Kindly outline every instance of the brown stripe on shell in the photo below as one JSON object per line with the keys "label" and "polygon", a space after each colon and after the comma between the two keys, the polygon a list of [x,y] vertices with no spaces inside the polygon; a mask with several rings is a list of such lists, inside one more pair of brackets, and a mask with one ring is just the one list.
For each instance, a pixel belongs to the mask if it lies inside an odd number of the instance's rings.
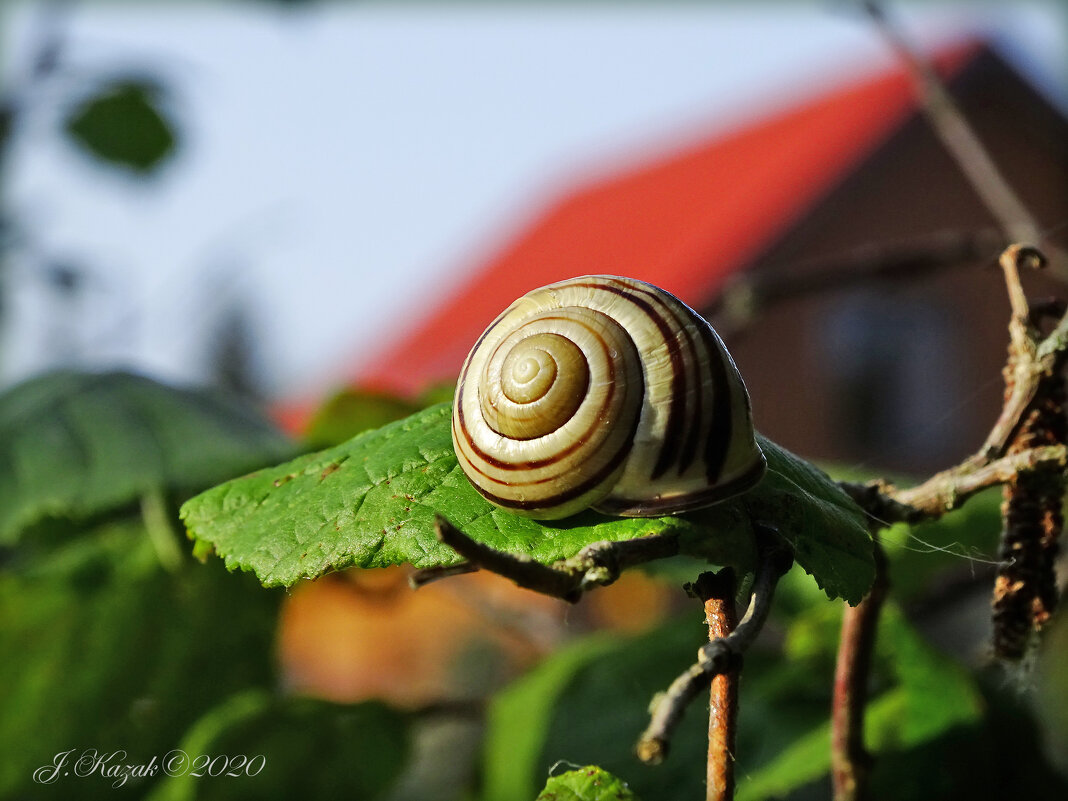
{"label": "brown stripe on shell", "polygon": [[[664,441],[650,477],[652,481],[661,478],[678,458],[678,453],[681,447],[681,429],[685,412],[685,394],[686,374],[677,342],[664,318],[657,314],[649,302],[635,295],[635,288],[628,286],[624,287],[606,283],[584,283],[577,286],[602,289],[624,298],[640,308],[658,329],[668,348],[672,373],[672,384],[670,404],[664,435]],[[636,343],[635,347],[640,357],[644,355]]]}
{"label": "brown stripe on shell", "polygon": [[[620,462],[627,457],[633,444],[633,429],[623,442],[623,446],[614,457],[610,460],[595,474],[580,484],[557,494],[535,500],[523,501],[497,496],[477,484],[472,483],[476,490],[490,502],[506,508],[527,510],[536,509],[550,509],[591,491],[601,484],[620,467]],[[635,428],[639,416],[635,415]]]}
{"label": "brown stripe on shell", "polygon": [[[660,305],[671,318],[674,330],[683,335],[683,341],[680,346],[684,348],[688,357],[689,368],[677,371],[685,377],[692,376],[694,387],[693,408],[687,410],[680,418],[685,429],[678,434],[677,454],[674,458],[677,474],[682,475],[690,468],[697,454],[697,446],[702,430],[702,418],[705,400],[705,386],[704,377],[700,372],[701,361],[697,346],[688,324],[697,315],[677,299],[662,290],[660,295],[651,289],[641,291],[652,300]],[[686,313],[686,319],[679,315],[680,310],[666,301],[662,295],[675,299]],[[686,394],[689,390],[689,381],[684,381],[681,391],[684,410]],[[666,450],[662,450],[660,459],[664,459],[668,454]],[[707,340],[702,340],[702,345],[707,348],[708,344]],[[683,356],[683,364],[687,365],[687,359]],[[702,320],[696,320],[699,327]],[[670,465],[664,465],[665,472]]]}
{"label": "brown stripe on shell", "polygon": [[724,350],[720,347],[715,334],[707,323],[700,327],[702,339],[712,357],[709,364],[713,393],[711,415],[708,435],[705,444],[704,457],[708,484],[715,484],[718,480],[728,455],[733,434],[732,394]]}
{"label": "brown stripe on shell", "polygon": [[624,517],[679,514],[708,506],[751,489],[763,478],[767,465],[766,458],[759,452],[759,457],[747,471],[728,482],[683,495],[659,499],[634,499],[611,497],[595,504],[593,508],[602,513]]}
{"label": "brown stripe on shell", "polygon": [[[556,453],[551,457],[541,460],[522,462],[507,462],[499,460],[476,445],[466,425],[462,404],[456,407],[460,430],[469,449],[481,460],[499,469],[511,471],[516,470],[536,469],[550,466],[560,461],[582,447],[585,441],[592,433],[599,421],[594,420],[594,425],[565,449]],[[605,400],[611,400],[615,392],[615,388],[613,384]],[[471,467],[481,474],[494,479],[471,463]]]}

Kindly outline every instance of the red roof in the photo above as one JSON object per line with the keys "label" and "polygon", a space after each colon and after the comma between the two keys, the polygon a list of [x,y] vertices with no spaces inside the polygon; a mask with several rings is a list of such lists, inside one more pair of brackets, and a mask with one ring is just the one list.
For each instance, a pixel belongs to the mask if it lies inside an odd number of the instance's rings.
{"label": "red roof", "polygon": [[[712,297],[728,276],[751,260],[861,161],[881,145],[916,107],[914,91],[904,70],[896,71],[834,92],[731,134],[707,141],[576,189],[551,206],[511,243],[470,276],[461,289],[365,364],[352,378],[354,385],[403,394],[415,394],[431,383],[452,379],[479,333],[513,300],[536,286],[583,274],[603,273],[624,275],[653,282],[696,306]],[[979,45],[973,42],[943,52],[934,60],[942,73],[955,73],[980,50]]]}

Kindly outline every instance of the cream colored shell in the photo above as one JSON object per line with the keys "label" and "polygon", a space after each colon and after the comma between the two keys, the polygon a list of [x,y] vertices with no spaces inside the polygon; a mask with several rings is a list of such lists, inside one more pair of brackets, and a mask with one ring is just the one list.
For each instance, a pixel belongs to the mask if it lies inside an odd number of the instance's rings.
{"label": "cream colored shell", "polygon": [[586,276],[539,288],[518,299],[489,326],[465,361],[457,387],[452,420],[453,441],[460,465],[479,492],[492,502],[517,513],[543,520],[568,516],[591,506],[606,513],[624,516],[658,516],[706,506],[750,488],[762,477],[766,462],[755,441],[748,395],[734,362],[713,328],[698,314],[669,293],[645,282],[611,276]]}

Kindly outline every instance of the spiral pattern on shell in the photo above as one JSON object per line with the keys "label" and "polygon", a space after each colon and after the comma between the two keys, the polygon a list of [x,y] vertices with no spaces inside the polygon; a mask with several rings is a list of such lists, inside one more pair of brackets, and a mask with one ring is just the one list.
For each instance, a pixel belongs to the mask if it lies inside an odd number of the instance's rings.
{"label": "spiral pattern on shell", "polygon": [[734,362],[710,324],[670,293],[641,281],[611,276],[586,276],[535,289],[512,304],[484,332],[465,361],[457,387],[452,420],[453,440],[459,463],[478,491],[495,505],[532,517],[549,520],[570,515],[588,507],[620,516],[660,516],[706,506],[750,488],[762,477],[766,462],[755,441],[748,395]]}

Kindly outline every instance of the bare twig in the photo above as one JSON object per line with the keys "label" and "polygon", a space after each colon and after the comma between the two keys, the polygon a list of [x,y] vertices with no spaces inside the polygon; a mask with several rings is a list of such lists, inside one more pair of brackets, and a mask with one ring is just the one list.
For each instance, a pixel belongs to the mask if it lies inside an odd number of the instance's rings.
{"label": "bare twig", "polygon": [[1065,443],[1034,447],[1005,456],[1005,451],[1019,429],[1041,388],[1052,374],[1062,368],[1068,349],[1068,315],[1064,316],[1044,341],[1032,320],[1032,312],[1019,281],[1020,269],[1032,269],[1045,264],[1043,254],[1033,247],[1013,245],[1004,251],[1000,259],[1012,308],[1009,356],[1004,372],[1006,383],[1006,398],[999,416],[979,451],[956,466],[937,474],[916,487],[903,490],[881,481],[863,485],[842,484],[843,488],[874,517],[885,523],[914,522],[935,518],[958,507],[970,496],[984,488],[1008,483],[1021,473],[1065,467],[1066,459]]}
{"label": "bare twig", "polygon": [[439,540],[450,547],[469,562],[510,579],[520,586],[548,595],[573,602],[577,600],[580,594],[571,575],[544,565],[528,557],[523,557],[501,552],[473,540],[439,514],[435,520],[436,533]]}
{"label": "bare twig", "polygon": [[[1064,465],[1040,466],[1012,477],[1003,485],[1002,530],[998,552],[999,562],[992,599],[993,651],[998,659],[1013,661],[1023,659],[1035,633],[1045,625],[1056,606],[1055,560],[1063,524],[1062,508],[1065,490]],[[1066,388],[1062,367],[1064,358],[1054,353],[1052,369],[1028,373],[1036,360],[1040,316],[1029,307],[1018,282],[1018,265],[1026,248],[1009,248],[1001,258],[1012,297],[1015,288],[1008,364],[1005,370],[1007,395],[1016,396],[1016,383],[1028,380],[1028,400],[1018,426],[1012,426],[1007,451],[1011,456],[1043,445],[1063,446],[1068,436],[1068,422],[1065,418]],[[1043,257],[1035,251],[1030,261],[1040,265]]]}
{"label": "bare twig", "polygon": [[875,547],[876,579],[868,595],[855,607],[845,606],[838,650],[833,694],[831,749],[833,794],[834,801],[857,801],[865,797],[866,779],[871,766],[871,757],[864,748],[863,733],[868,681],[876,637],[878,617],[888,589],[886,558],[876,538]]}
{"label": "bare twig", "polygon": [[772,545],[769,537],[764,542],[748,608],[738,626],[726,637],[715,639],[703,645],[698,654],[698,661],[672,682],[667,691],[654,698],[651,707],[651,719],[637,746],[637,754],[643,762],[654,764],[661,762],[667,755],[672,734],[688,705],[715,676],[728,672],[738,667],[743,654],[753,642],[766,621],[776,584],[792,563],[792,556],[786,549]]}
{"label": "bare twig", "polygon": [[1004,246],[1004,237],[995,228],[972,232],[946,231],[901,242],[870,244],[835,255],[777,265],[737,274],[706,310],[720,335],[727,335],[751,324],[754,318],[779,303],[829,291],[838,291],[882,280],[912,280],[930,277],[939,271],[976,263],[988,263]]}
{"label": "bare twig", "polygon": [[[739,672],[737,668],[713,677],[711,681],[706,782],[706,801],[730,801],[735,793],[734,756],[737,726],[738,706]],[[733,568],[723,568],[718,573],[702,573],[693,585],[693,592],[703,600],[710,642],[728,637],[737,625],[734,598],[737,584]]]}
{"label": "bare twig", "polygon": [[[1032,487],[1031,478],[1040,491],[1027,511],[1032,518],[1027,526],[1017,526],[1031,549],[1041,552],[1016,571],[1021,549],[1002,549],[1003,569],[1026,573],[1026,581],[1002,581],[995,589],[995,624],[1000,610],[1013,627],[1002,639],[1018,646],[1020,629],[1026,634],[1042,625],[1055,598],[1049,590],[1052,561],[1064,488],[1063,472],[1068,454],[1063,437],[1064,391],[1060,371],[1064,365],[1068,343],[1068,316],[1064,317],[1044,342],[1019,280],[1021,269],[1041,266],[1045,259],[1034,247],[1012,245],[1000,256],[1011,306],[1009,357],[1003,372],[1006,383],[1005,403],[981,450],[958,465],[936,475],[916,487],[900,490],[882,480],[865,485],[842,485],[879,525],[930,520],[959,507],[973,494],[989,486]],[[863,747],[863,722],[865,690],[879,609],[886,591],[885,561],[876,539],[876,581],[868,597],[855,609],[845,611],[837,665],[832,720],[832,773],[835,801],[855,801],[863,797],[870,758]],[[1036,418],[1044,410],[1059,422],[1056,433],[1032,434]],[[1050,500],[1055,515],[1042,517],[1040,506]],[[1018,601],[1010,595],[1029,581]],[[1019,616],[1019,609],[1033,614]]]}
{"label": "bare twig", "polygon": [[899,502],[920,511],[925,519],[934,518],[959,507],[970,497],[983,489],[1003,484],[1022,472],[1030,472],[1041,468],[1064,467],[1068,459],[1068,452],[1064,445],[1039,447],[1007,456],[972,470],[956,473],[949,471],[939,474],[916,487],[896,493],[893,497]]}
{"label": "bare twig", "polygon": [[512,580],[519,586],[573,603],[578,600],[583,592],[595,586],[603,586],[614,582],[625,568],[678,554],[678,538],[672,534],[642,537],[618,542],[603,541],[586,546],[577,554],[550,567],[528,557],[519,556],[500,551],[473,540],[439,514],[435,519],[436,532],[439,540],[450,547],[477,569],[482,568]]}
{"label": "bare twig", "polygon": [[477,572],[479,569],[477,565],[466,561],[451,565],[418,569],[411,573],[408,579],[409,585],[412,589],[417,589],[428,584],[445,578]]}
{"label": "bare twig", "polygon": [[936,73],[923,59],[903,34],[889,19],[879,3],[865,2],[864,7],[887,42],[908,69],[922,103],[923,110],[935,131],[982,201],[991,212],[1010,241],[1022,241],[1037,244],[1042,240],[1040,227],[1002,174]]}
{"label": "bare twig", "polygon": [[1024,342],[1027,337],[1031,318],[1030,304],[1025,294],[1019,277],[1021,268],[1042,269],[1045,265],[1045,258],[1036,248],[1018,244],[1014,244],[1006,248],[999,257],[999,263],[1002,268],[1013,314],[1010,323],[1010,333],[1014,343]]}
{"label": "bare twig", "polygon": [[916,523],[935,519],[962,506],[970,497],[984,489],[1004,484],[1020,473],[1053,466],[1064,467],[1068,462],[1068,449],[1063,445],[1038,447],[987,463],[970,460],[933,476],[921,484],[910,488],[901,489],[880,480],[865,484],[842,482],[838,483],[856,502],[883,525],[891,525],[898,522]]}

